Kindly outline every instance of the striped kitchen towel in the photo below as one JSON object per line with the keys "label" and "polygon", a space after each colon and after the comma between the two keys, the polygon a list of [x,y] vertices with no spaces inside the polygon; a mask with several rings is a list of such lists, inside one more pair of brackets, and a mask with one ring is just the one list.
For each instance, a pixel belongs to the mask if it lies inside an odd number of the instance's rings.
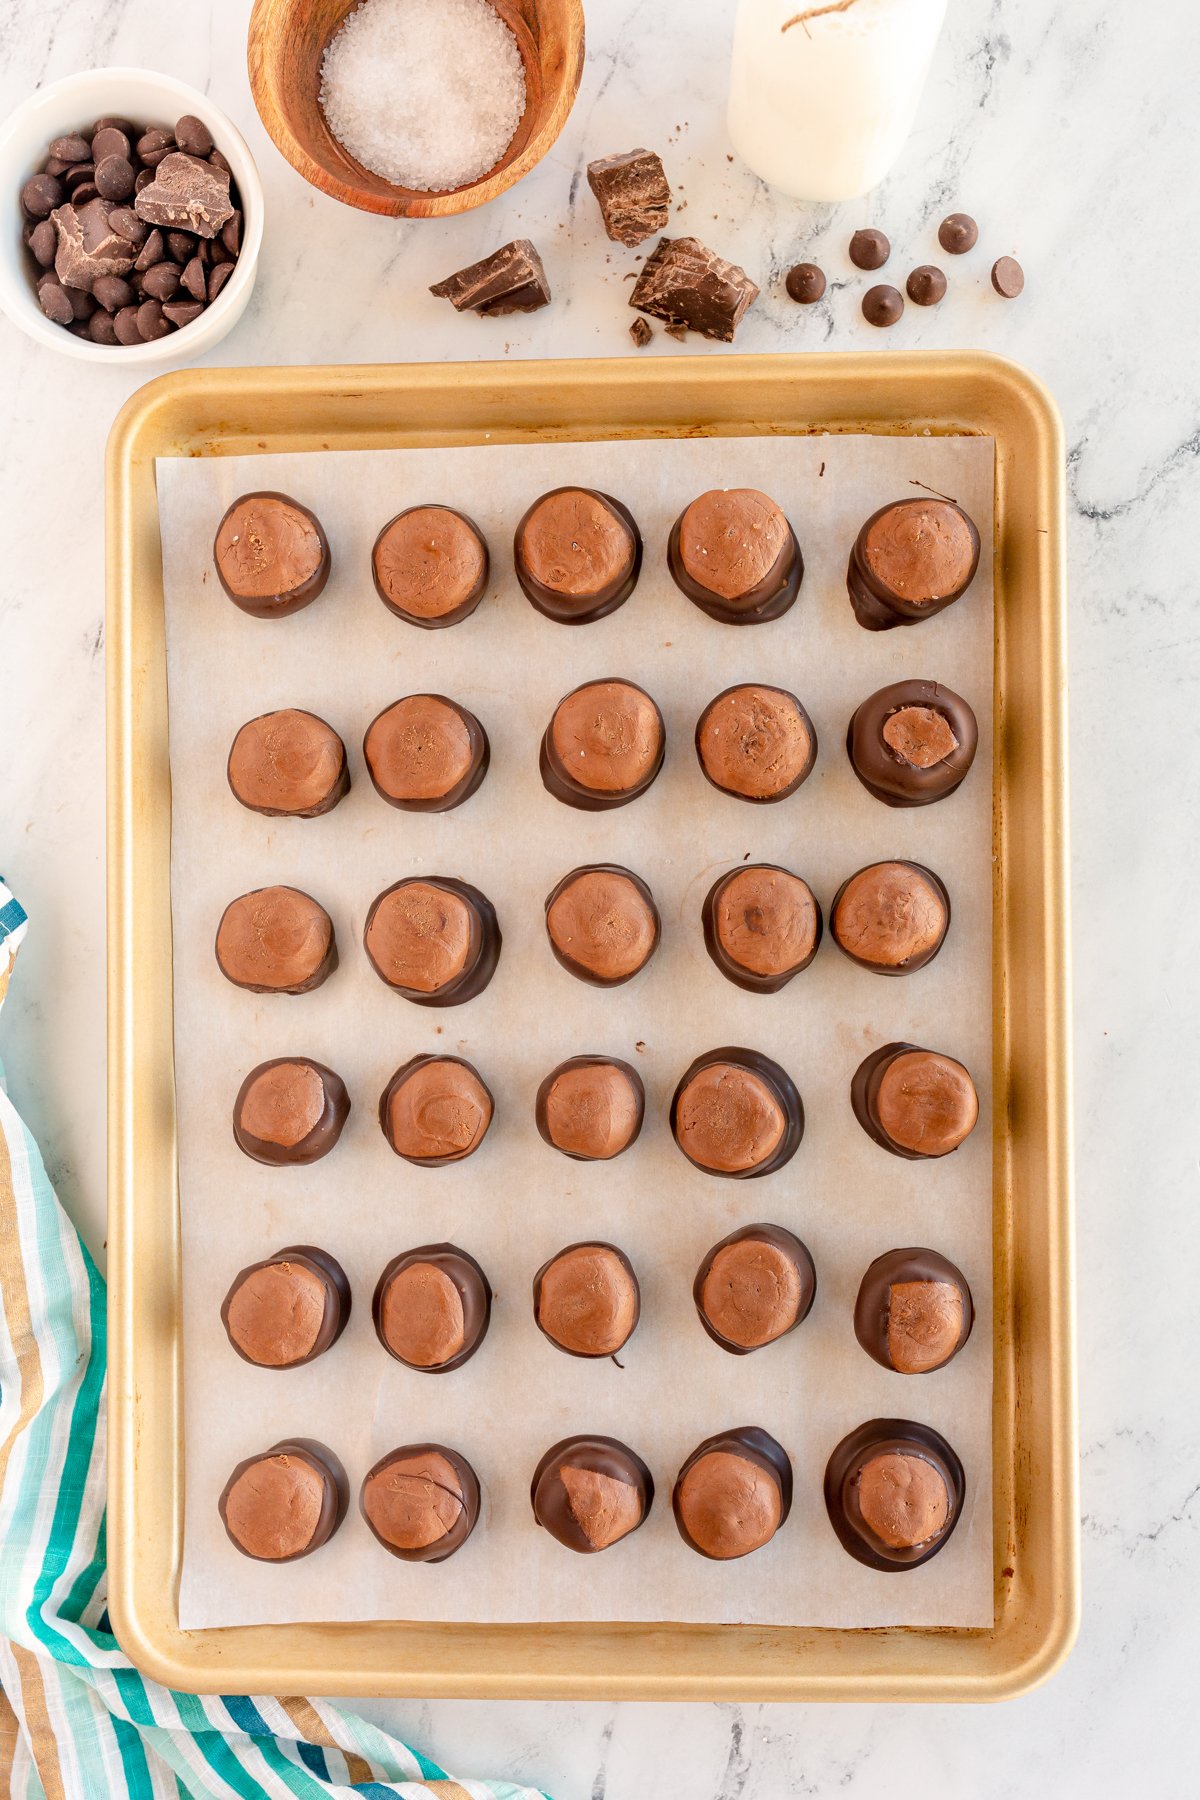
{"label": "striped kitchen towel", "polygon": [[[322,1701],[291,1697],[190,1696],[144,1679],[119,1649],[105,1612],[105,1290],[103,1281],[53,1193],[36,1145],[9,1101],[0,1070],[0,1788],[21,1800],[188,1800],[192,1795],[237,1800],[397,1795],[413,1800],[540,1800],[535,1790],[504,1781],[452,1779],[426,1758],[354,1714]],[[27,920],[18,903],[0,882],[0,1005],[4,997]]]}

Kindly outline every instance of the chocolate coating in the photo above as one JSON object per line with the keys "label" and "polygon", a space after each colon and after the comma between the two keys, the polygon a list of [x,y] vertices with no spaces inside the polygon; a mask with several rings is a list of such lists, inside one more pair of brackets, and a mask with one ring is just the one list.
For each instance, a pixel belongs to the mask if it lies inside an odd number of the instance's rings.
{"label": "chocolate coating", "polygon": [[591,985],[609,987],[627,982],[646,965],[659,944],[661,919],[649,887],[629,870],[616,865],[600,864],[576,867],[557,884],[545,902],[547,932],[554,956],[567,971]]}
{"label": "chocolate coating", "polygon": [[777,803],[794,793],[809,775],[816,761],[817,739],[813,723],[795,695],[778,688],[757,684],[730,687],[715,697],[699,716],[695,737],[697,754],[704,776],[714,787],[736,798],[756,804]]}
{"label": "chocolate coating", "polygon": [[379,1109],[380,1127],[394,1152],[408,1161],[428,1168],[463,1160],[478,1149],[494,1117],[494,1098],[472,1064],[458,1057],[417,1055],[396,1070],[380,1098]]}
{"label": "chocolate coating", "polygon": [[214,541],[213,555],[218,578],[226,595],[245,612],[261,618],[276,618],[292,614],[318,598],[326,585],[331,568],[330,548],[321,524],[309,509],[280,492],[261,491],[243,495],[229,507],[219,524]]}
{"label": "chocolate coating", "polygon": [[889,1418],[867,1421],[835,1447],[825,1471],[824,1492],[829,1519],[844,1549],[858,1561],[873,1569],[891,1571],[920,1566],[946,1544],[961,1514],[965,1496],[965,1478],[961,1463],[948,1442],[932,1428],[913,1421]]}
{"label": "chocolate coating", "polygon": [[630,1064],[619,1059],[585,1055],[563,1061],[539,1085],[535,1102],[535,1123],[543,1141],[575,1160],[609,1160],[630,1147],[640,1134],[644,1117],[645,1095],[641,1078]]}
{"label": "chocolate coating", "polygon": [[736,1355],[746,1355],[793,1331],[808,1315],[816,1294],[816,1272],[810,1252],[799,1238],[780,1226],[759,1223],[746,1226],[725,1237],[708,1251],[694,1279],[693,1297],[704,1331],[722,1348]]}
{"label": "chocolate coating", "polygon": [[738,986],[750,992],[777,993],[814,959],[822,937],[822,912],[807,882],[775,864],[740,865],[714,882],[702,905],[702,930],[709,956],[724,976]]}
{"label": "chocolate coating", "polygon": [[867,866],[845,880],[838,890],[831,909],[830,930],[836,945],[853,961],[877,974],[899,976],[915,972],[933,960],[943,945],[952,915],[949,894],[938,876],[923,865],[906,861],[888,861]]}
{"label": "chocolate coating", "polygon": [[710,617],[725,623],[744,625],[772,621],[784,615],[796,600],[803,574],[803,559],[793,529],[778,504],[758,489],[710,489],[691,502],[674,522],[668,542],[668,568],[680,591]]}
{"label": "chocolate coating", "polygon": [[276,886],[252,891],[231,902],[222,915],[216,934],[215,956],[222,973],[233,984],[256,993],[304,994],[318,988],[339,965],[333,922],[318,901],[296,888]]}
{"label": "chocolate coating", "polygon": [[364,930],[364,947],[376,972],[392,989],[419,1006],[443,1007],[465,1003],[487,988],[497,965],[503,940],[492,903],[475,887],[453,877],[407,877],[377,896],[369,909]]}
{"label": "chocolate coating", "polygon": [[575,1436],[556,1443],[540,1459],[531,1482],[531,1502],[536,1522],[568,1549],[584,1554],[599,1553],[637,1530],[649,1514],[654,1496],[654,1483],[648,1467],[636,1453],[616,1439],[599,1436]]}
{"label": "chocolate coating", "polygon": [[873,693],[854,711],[847,734],[847,751],[855,774],[872,795],[895,808],[927,805],[949,796],[958,788],[971,767],[978,745],[978,725],[969,702],[940,683],[911,679],[891,684]]}
{"label": "chocolate coating", "polygon": [[533,1282],[534,1317],[539,1330],[559,1349],[579,1358],[603,1358],[617,1354],[632,1335],[640,1316],[640,1289],[633,1267],[622,1251],[607,1242],[589,1241],[568,1245],[539,1268]]}
{"label": "chocolate coating", "polygon": [[665,754],[665,726],[660,710],[648,694],[635,684],[612,679],[589,682],[575,689],[559,702],[541,741],[539,764],[543,785],[553,797],[580,810],[599,811],[624,806],[646,791],[660,772]]}
{"label": "chocolate coating", "polygon": [[372,1314],[377,1336],[390,1355],[412,1369],[439,1374],[457,1369],[474,1355],[486,1335],[490,1321],[492,1295],[487,1278],[476,1260],[453,1244],[424,1245],[394,1257],[382,1271],[373,1296]]}
{"label": "chocolate coating", "polygon": [[733,1560],[763,1547],[788,1518],[792,1497],[792,1469],[787,1455],[780,1444],[760,1427],[740,1427],[709,1438],[697,1446],[681,1467],[672,1495],[672,1507],[680,1535],[693,1550],[712,1560]]}
{"label": "chocolate coating", "polygon": [[762,1176],[782,1168],[794,1156],[804,1134],[804,1114],[800,1095],[790,1076],[776,1063],[759,1052],[741,1047],[726,1047],[705,1053],[690,1065],[675,1090],[670,1109],[670,1125],[678,1147],[693,1165],[708,1174],[744,1179]]}
{"label": "chocolate coating", "polygon": [[900,500],[878,509],[863,525],[852,549],[847,572],[847,587],[856,619],[865,629],[879,631],[920,623],[947,608],[967,590],[975,574],[980,554],[980,536],[971,518],[953,502],[930,496]]}
{"label": "chocolate coating", "polygon": [[349,790],[350,782],[345,747],[339,735],[315,714],[299,709],[283,709],[254,718],[240,728],[231,746],[227,766],[227,781],[236,799],[248,809],[267,816],[316,817],[333,809]]}
{"label": "chocolate coating", "polygon": [[257,1162],[275,1166],[307,1165],[324,1156],[336,1146],[350,1111],[350,1101],[344,1084],[332,1069],[307,1057],[271,1059],[256,1066],[241,1083],[233,1110],[233,1134],[240,1149]]}
{"label": "chocolate coating", "polygon": [[257,1561],[291,1562],[318,1549],[332,1537],[342,1522],[348,1505],[348,1482],[340,1460],[326,1447],[308,1438],[282,1441],[236,1465],[218,1500],[219,1512],[229,1538],[241,1553]]}
{"label": "chocolate coating", "polygon": [[368,727],[363,744],[364,757],[374,789],[385,801],[401,810],[419,812],[446,812],[460,805],[476,791],[486,775],[490,759],[489,737],[475,714],[441,694],[416,694],[403,698],[379,713]]}
{"label": "chocolate coating", "polygon": [[862,1348],[879,1364],[902,1374],[924,1374],[946,1366],[968,1341],[975,1317],[970,1289],[959,1268],[938,1253],[920,1246],[889,1250],[870,1264],[861,1281],[854,1312],[854,1332]]}
{"label": "chocolate coating", "polygon": [[856,1117],[870,1137],[884,1149],[909,1160],[943,1156],[955,1150],[973,1130],[978,1117],[978,1099],[971,1076],[964,1066],[948,1056],[906,1043],[891,1043],[878,1049],[862,1061],[851,1080],[851,1102]]}
{"label": "chocolate coating", "polygon": [[350,1316],[352,1301],[349,1283],[341,1266],[330,1254],[310,1245],[286,1247],[269,1258],[239,1271],[222,1304],[220,1316],[233,1349],[246,1361],[262,1368],[289,1369],[313,1361],[336,1343]]}
{"label": "chocolate coating", "polygon": [[424,1443],[397,1447],[378,1461],[369,1471],[360,1490],[360,1511],[375,1538],[392,1554],[405,1561],[437,1563],[445,1560],[467,1541],[478,1519],[481,1493],[475,1472],[463,1455],[441,1444]]}
{"label": "chocolate coating", "polygon": [[643,551],[640,534],[631,513],[615,498],[595,490],[567,486],[550,490],[531,505],[517,526],[513,543],[516,579],[533,606],[546,617],[565,624],[582,624],[599,619],[618,609],[632,593],[640,572]]}
{"label": "chocolate coating", "polygon": [[400,512],[382,528],[372,549],[372,572],[375,588],[384,604],[397,616],[422,629],[441,629],[458,623],[476,610],[488,586],[490,553],[476,522],[451,508],[435,505],[419,505]]}

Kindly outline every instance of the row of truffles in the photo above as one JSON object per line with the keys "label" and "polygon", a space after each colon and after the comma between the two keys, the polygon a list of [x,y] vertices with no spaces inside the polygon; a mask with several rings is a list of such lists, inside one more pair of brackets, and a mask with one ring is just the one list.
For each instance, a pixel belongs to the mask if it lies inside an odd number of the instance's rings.
{"label": "row of truffles", "polygon": [[[443,1374],[459,1369],[478,1351],[489,1329],[493,1292],[480,1263],[456,1245],[441,1243],[420,1246],[391,1258],[378,1280],[372,1302],[373,1327],[382,1346],[396,1361],[417,1372]],[[691,1293],[705,1333],[724,1351],[742,1357],[781,1340],[805,1321],[815,1300],[817,1277],[812,1255],[797,1235],[777,1224],[756,1223],[737,1229],[708,1250],[696,1273]],[[309,1364],[337,1344],[351,1313],[351,1289],[340,1263],[319,1247],[291,1246],[238,1272],[221,1307],[222,1322],[234,1351],[253,1366],[281,1371]],[[944,1368],[967,1343],[974,1319],[971,1291],[961,1271],[940,1253],[920,1246],[890,1250],[873,1261],[862,1279],[854,1311],[854,1329],[860,1345],[879,1365],[902,1375],[926,1374]],[[555,1348],[578,1359],[614,1358],[630,1340],[641,1318],[641,1290],[629,1257],[612,1243],[589,1240],[565,1246],[538,1269],[532,1284],[532,1312],[537,1327]]]}
{"label": "row of truffles", "polygon": [[[863,1424],[836,1445],[825,1469],[824,1493],[829,1522],[847,1553],[868,1567],[888,1572],[914,1568],[935,1555],[948,1541],[962,1512],[966,1489],[962,1465],[948,1442],[932,1427],[910,1420],[876,1419]],[[761,1427],[742,1425],[707,1438],[685,1459],[672,1489],[672,1509],[680,1536],[690,1549],[710,1560],[733,1561],[764,1547],[787,1521],[792,1504],[793,1470],[786,1449]],[[311,1553],[333,1538],[348,1511],[349,1487],[344,1468],[332,1451],[310,1439],[283,1441],[237,1465],[220,1495],[219,1513],[235,1549],[256,1560],[284,1564]],[[420,1443],[394,1448],[369,1469],[359,1492],[360,1513],[379,1544],[407,1562],[441,1563],[466,1544],[480,1517],[482,1488],[467,1457],[444,1444]],[[649,1467],[634,1450],[613,1437],[581,1435],[560,1440],[537,1462],[529,1491],[534,1518],[559,1544],[579,1554],[607,1551],[636,1530],[648,1518],[656,1491]]]}
{"label": "row of truffles", "polygon": [[[757,1050],[732,1046],[712,1050],[695,1059],[675,1088],[668,1115],[676,1146],[695,1168],[711,1175],[745,1180],[777,1172],[793,1158],[804,1135],[804,1109],[796,1084],[781,1066]],[[897,1041],[868,1054],[853,1075],[849,1094],[854,1115],[871,1140],[895,1156],[912,1160],[939,1158],[957,1150],[977,1125],[979,1102],[970,1071],[948,1054]],[[233,1109],[233,1136],[245,1155],[268,1166],[307,1166],[328,1154],[339,1141],[352,1106],[346,1087],[334,1070],[311,1058],[296,1055],[264,1061],[249,1072],[238,1090]],[[435,1168],[461,1161],[478,1151],[494,1119],[495,1099],[477,1069],[462,1057],[420,1053],[396,1070],[380,1096],[378,1114],[382,1134],[395,1154],[416,1167]],[[569,1058],[540,1085],[534,1112],[538,1129],[545,1141],[574,1160],[607,1160],[629,1148],[639,1135],[644,1117],[644,1089],[629,1064],[605,1056]]]}
{"label": "row of truffles", "polygon": [[[579,811],[598,812],[626,806],[650,789],[664,765],[667,732],[661,711],[650,695],[634,682],[612,677],[584,683],[560,699],[540,741],[539,766],[543,786],[553,798]],[[856,709],[847,732],[847,754],[857,777],[872,795],[895,808],[928,805],[954,794],[972,765],[978,742],[977,720],[968,702],[939,682],[912,678],[880,688]],[[370,780],[382,800],[405,812],[443,813],[459,807],[478,790],[488,771],[492,751],[485,727],[470,709],[441,693],[408,694],[379,713],[364,733],[363,754]],[[750,804],[774,804],[794,794],[814,769],[818,747],[812,720],[795,694],[774,686],[752,683],[729,686],[703,708],[694,731],[695,752],[703,775],[716,790]],[[345,742],[328,723],[306,710],[287,708],[257,716],[238,729],[227,760],[227,784],[241,805],[264,816],[311,818],[329,813],[351,788]]]}
{"label": "row of truffles", "polygon": [[[781,618],[796,601],[803,578],[803,557],[795,531],[778,503],[755,488],[713,489],[694,499],[677,518],[669,534],[666,564],[679,590],[711,619],[734,625],[754,625]],[[643,542],[633,515],[618,499],[597,490],[570,486],[552,489],[530,505],[515,530],[513,551],[516,579],[527,599],[545,618],[571,626],[589,623],[615,612],[634,592],[642,566]],[[976,572],[981,544],[974,522],[951,500],[931,496],[892,501],[864,523],[850,551],[846,583],[855,618],[864,628],[876,631],[918,624],[948,607],[966,592]],[[279,492],[253,492],[236,499],[218,525],[212,554],[226,596],[244,611],[261,619],[287,616],[314,602],[326,586],[333,565],[328,538],[313,511]],[[426,630],[452,626],[473,614],[487,590],[490,568],[489,548],[476,522],[450,507],[424,504],[404,510],[383,527],[372,549],[372,574],[379,597],[397,617]]]}

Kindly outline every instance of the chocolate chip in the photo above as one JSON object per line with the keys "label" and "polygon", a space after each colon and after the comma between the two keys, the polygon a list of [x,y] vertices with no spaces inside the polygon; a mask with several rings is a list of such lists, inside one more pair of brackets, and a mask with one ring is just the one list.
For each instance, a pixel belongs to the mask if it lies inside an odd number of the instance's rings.
{"label": "chocolate chip", "polygon": [[71,286],[64,283],[63,288],[72,306],[72,313],[75,320],[85,320],[89,318],[95,309],[95,304],[90,293],[82,289]]}
{"label": "chocolate chip", "polygon": [[131,208],[115,207],[109,212],[108,221],[110,230],[132,244],[139,245],[143,243],[150,229]]}
{"label": "chocolate chip", "polygon": [[241,233],[243,218],[242,212],[236,208],[233,214],[222,229],[220,236],[225,249],[235,258],[240,249]]}
{"label": "chocolate chip", "polygon": [[103,199],[117,202],[125,200],[134,193],[135,172],[132,164],[125,157],[113,155],[104,158],[96,164],[95,181],[96,189]]}
{"label": "chocolate chip", "polygon": [[205,310],[204,303],[195,300],[187,301],[174,300],[163,304],[163,315],[178,329],[190,323]]}
{"label": "chocolate chip", "polygon": [[72,198],[75,204],[81,207],[98,198],[98,190],[94,181],[87,181],[79,184],[73,191]]}
{"label": "chocolate chip", "polygon": [[862,299],[862,313],[867,322],[876,327],[889,327],[897,322],[902,315],[904,303],[901,295],[897,289],[887,284],[880,284],[869,289]]}
{"label": "chocolate chip", "polygon": [[212,136],[206,125],[194,115],[185,115],[177,121],[175,128],[175,140],[180,150],[200,158],[206,158],[214,148]]}
{"label": "chocolate chip", "polygon": [[144,273],[142,288],[144,294],[160,301],[170,300],[175,296],[180,284],[180,271],[175,263],[164,260],[153,266]]}
{"label": "chocolate chip", "polygon": [[826,290],[826,278],[818,266],[811,263],[798,263],[788,272],[785,283],[786,292],[793,301],[803,305],[813,304],[822,298]]}
{"label": "chocolate chip", "polygon": [[202,302],[207,298],[207,277],[205,268],[198,255],[192,258],[184,267],[182,273],[182,285],[194,300]]}
{"label": "chocolate chip", "polygon": [[163,315],[161,303],[157,299],[151,298],[144,301],[137,311],[137,325],[139,334],[143,340],[150,341],[163,337],[170,331],[170,325]]}
{"label": "chocolate chip", "polygon": [[143,272],[164,259],[166,252],[162,233],[156,229],[151,229],[145,240],[134,264],[135,269]]}
{"label": "chocolate chip", "polygon": [[114,320],[111,314],[101,308],[95,311],[88,323],[88,337],[93,342],[112,346],[118,344]]}
{"label": "chocolate chip", "polygon": [[140,344],[144,341],[141,334],[138,323],[139,308],[132,305],[118,310],[113,321],[115,335],[119,344],[128,347]]}
{"label": "chocolate chip", "polygon": [[59,158],[51,156],[46,161],[43,172],[55,178],[61,178],[71,165]]}
{"label": "chocolate chip", "polygon": [[127,161],[131,159],[132,151],[130,138],[122,129],[112,126],[107,126],[98,130],[94,135],[90,153],[97,164],[111,156],[115,156]]}
{"label": "chocolate chip", "polygon": [[74,312],[70,298],[66,292],[56,281],[50,280],[39,284],[38,297],[41,308],[46,317],[56,324],[65,325],[70,324],[74,318]]}
{"label": "chocolate chip", "polygon": [[182,266],[186,265],[195,254],[197,240],[194,235],[183,231],[169,230],[165,235],[167,251],[172,260]]}
{"label": "chocolate chip", "polygon": [[67,328],[70,333],[78,338],[90,339],[90,330],[89,321],[74,318]]}
{"label": "chocolate chip", "polygon": [[975,220],[965,213],[952,213],[943,220],[937,233],[941,247],[949,254],[962,254],[974,247],[978,238],[978,228]]}
{"label": "chocolate chip", "polygon": [[860,269],[872,271],[882,267],[887,261],[890,254],[890,244],[886,235],[877,229],[867,228],[856,231],[852,236],[849,247],[849,257],[853,264]]}
{"label": "chocolate chip", "polygon": [[40,221],[32,228],[28,241],[28,247],[38,263],[44,268],[49,268],[53,265],[57,244],[57,234],[53,224],[48,218]]}
{"label": "chocolate chip", "polygon": [[457,311],[471,310],[482,316],[504,315],[515,312],[532,312],[549,303],[551,295],[541,258],[530,239],[516,239],[476,263],[466,266],[429,289],[434,296],[449,299]]}
{"label": "chocolate chip", "polygon": [[151,127],[136,142],[136,153],[142,163],[152,170],[175,148],[174,135],[165,128]]}
{"label": "chocolate chip", "polygon": [[66,172],[63,178],[64,185],[73,198],[76,188],[86,182],[94,181],[95,163],[90,159],[86,162],[72,165]]}
{"label": "chocolate chip", "polygon": [[104,116],[95,121],[91,133],[93,137],[104,130],[113,129],[121,131],[131,144],[139,135],[139,128],[125,118],[117,116]]}
{"label": "chocolate chip", "polygon": [[1024,286],[1024,276],[1022,268],[1015,259],[1006,256],[998,259],[994,264],[991,271],[991,283],[997,294],[1009,299],[1016,298],[1022,293]]}
{"label": "chocolate chip", "polygon": [[667,326],[678,325],[719,341],[733,342],[737,327],[760,291],[744,269],[728,261],[693,237],[661,240],[644,264],[630,296],[629,306],[663,320]]}
{"label": "chocolate chip", "polygon": [[94,280],[92,292],[99,305],[111,313],[132,304],[134,297],[134,289],[128,281],[117,275],[101,275]]}
{"label": "chocolate chip", "polygon": [[209,161],[212,166],[227,173],[232,173],[229,162],[218,149],[213,149],[209,156]]}
{"label": "chocolate chip", "polygon": [[207,299],[210,304],[217,298],[228,280],[233,274],[235,265],[231,262],[226,262],[212,268],[209,273],[207,289]]}
{"label": "chocolate chip", "polygon": [[913,269],[907,278],[906,291],[909,298],[913,303],[922,306],[934,305],[943,298],[947,290],[947,281],[943,272],[934,265],[922,265]]}
{"label": "chocolate chip", "polygon": [[139,172],[135,181],[135,195],[140,193],[154,180],[154,170],[148,167],[144,167]]}
{"label": "chocolate chip", "polygon": [[35,220],[47,218],[54,209],[62,203],[65,197],[63,185],[55,178],[44,173],[31,176],[22,187],[20,197],[22,206],[29,217]]}
{"label": "chocolate chip", "polygon": [[71,134],[52,139],[49,148],[50,156],[66,164],[73,164],[87,161],[92,158],[92,151],[87,139],[78,134]]}

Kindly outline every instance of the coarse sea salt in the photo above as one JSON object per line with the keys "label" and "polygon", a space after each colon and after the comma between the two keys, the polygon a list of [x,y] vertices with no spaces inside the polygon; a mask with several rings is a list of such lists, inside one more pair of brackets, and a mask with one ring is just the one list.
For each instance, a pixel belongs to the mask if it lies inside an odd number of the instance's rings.
{"label": "coarse sea salt", "polygon": [[447,190],[475,181],[494,168],[511,142],[526,105],[525,68],[513,33],[488,0],[363,0],[331,40],[323,58],[319,101],[333,135],[362,166],[398,185],[421,191]]}

